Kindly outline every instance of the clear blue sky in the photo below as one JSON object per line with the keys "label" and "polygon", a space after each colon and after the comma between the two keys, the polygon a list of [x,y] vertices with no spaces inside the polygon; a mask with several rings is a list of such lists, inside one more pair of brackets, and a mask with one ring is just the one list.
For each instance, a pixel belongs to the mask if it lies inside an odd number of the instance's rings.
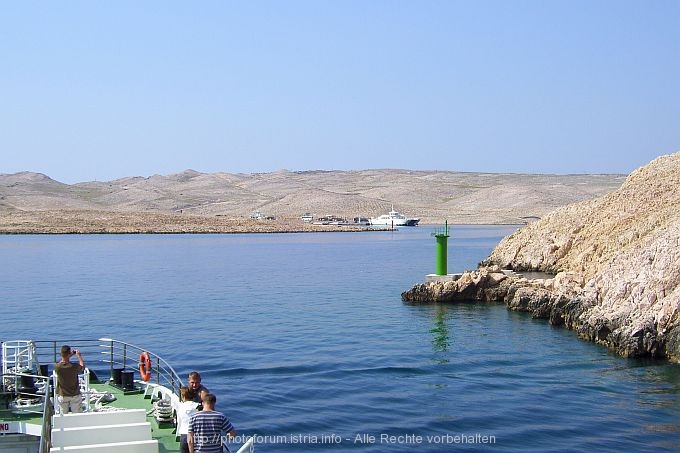
{"label": "clear blue sky", "polygon": [[278,170],[343,170],[381,168],[494,172],[571,173],[628,173],[659,155],[680,151],[680,0],[563,0],[432,1],[364,0],[256,1],[168,1],[6,1],[0,11],[0,174],[34,170],[66,183],[176,173],[189,168],[204,172],[266,172]]}

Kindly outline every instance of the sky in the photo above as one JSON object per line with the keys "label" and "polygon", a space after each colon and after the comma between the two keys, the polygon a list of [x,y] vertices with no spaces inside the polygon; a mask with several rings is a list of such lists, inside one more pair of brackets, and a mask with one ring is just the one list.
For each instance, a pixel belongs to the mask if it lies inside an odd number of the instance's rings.
{"label": "sky", "polygon": [[0,173],[36,171],[63,182],[105,181],[128,176],[168,175],[191,169],[202,172],[254,173],[275,171],[392,169],[530,173],[629,173],[658,156],[680,151],[680,0],[465,0],[321,0],[183,1],[4,1],[0,5]]}

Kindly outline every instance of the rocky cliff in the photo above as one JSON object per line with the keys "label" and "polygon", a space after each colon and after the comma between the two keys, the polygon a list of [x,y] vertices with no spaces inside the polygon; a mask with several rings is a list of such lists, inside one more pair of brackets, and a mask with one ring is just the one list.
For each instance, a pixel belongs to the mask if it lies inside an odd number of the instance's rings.
{"label": "rocky cliff", "polygon": [[[455,281],[419,285],[401,295],[405,301],[418,302],[469,300],[504,301],[511,309],[529,311],[535,316],[549,319],[551,323],[576,330],[581,337],[603,344],[626,356],[661,356],[680,361],[680,205],[680,153],[660,157],[629,175],[620,189],[598,198],[562,207],[502,240],[489,257],[473,272],[467,272]],[[554,278],[531,280],[500,269],[544,271],[555,274]]]}

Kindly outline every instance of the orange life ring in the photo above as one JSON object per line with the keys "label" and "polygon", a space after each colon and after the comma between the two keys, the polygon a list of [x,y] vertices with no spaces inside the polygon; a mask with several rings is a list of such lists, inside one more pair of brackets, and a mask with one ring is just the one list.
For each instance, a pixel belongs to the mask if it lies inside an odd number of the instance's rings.
{"label": "orange life ring", "polygon": [[140,375],[144,382],[148,382],[151,377],[151,360],[148,352],[144,351],[140,354],[139,371]]}

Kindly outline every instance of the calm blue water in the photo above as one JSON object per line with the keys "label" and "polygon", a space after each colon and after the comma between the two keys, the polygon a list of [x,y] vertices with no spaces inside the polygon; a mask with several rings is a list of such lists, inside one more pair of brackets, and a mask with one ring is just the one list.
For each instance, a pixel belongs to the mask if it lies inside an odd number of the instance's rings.
{"label": "calm blue water", "polygon": [[[335,451],[385,452],[402,451],[655,451],[680,449],[680,367],[671,364],[623,359],[598,346],[578,340],[573,333],[507,310],[501,305],[408,306],[402,303],[399,295],[434,270],[434,242],[430,228],[424,226],[391,232],[306,234],[183,235],[0,236],[0,291],[4,313],[0,339],[100,338],[104,335],[144,346],[167,359],[183,377],[193,368],[202,371],[205,384],[218,395],[218,408],[228,414],[241,433],[261,436],[260,452]],[[512,227],[453,227],[449,247],[449,271],[472,269]],[[264,436],[281,436],[297,445]],[[409,436],[391,440],[382,436]]]}

